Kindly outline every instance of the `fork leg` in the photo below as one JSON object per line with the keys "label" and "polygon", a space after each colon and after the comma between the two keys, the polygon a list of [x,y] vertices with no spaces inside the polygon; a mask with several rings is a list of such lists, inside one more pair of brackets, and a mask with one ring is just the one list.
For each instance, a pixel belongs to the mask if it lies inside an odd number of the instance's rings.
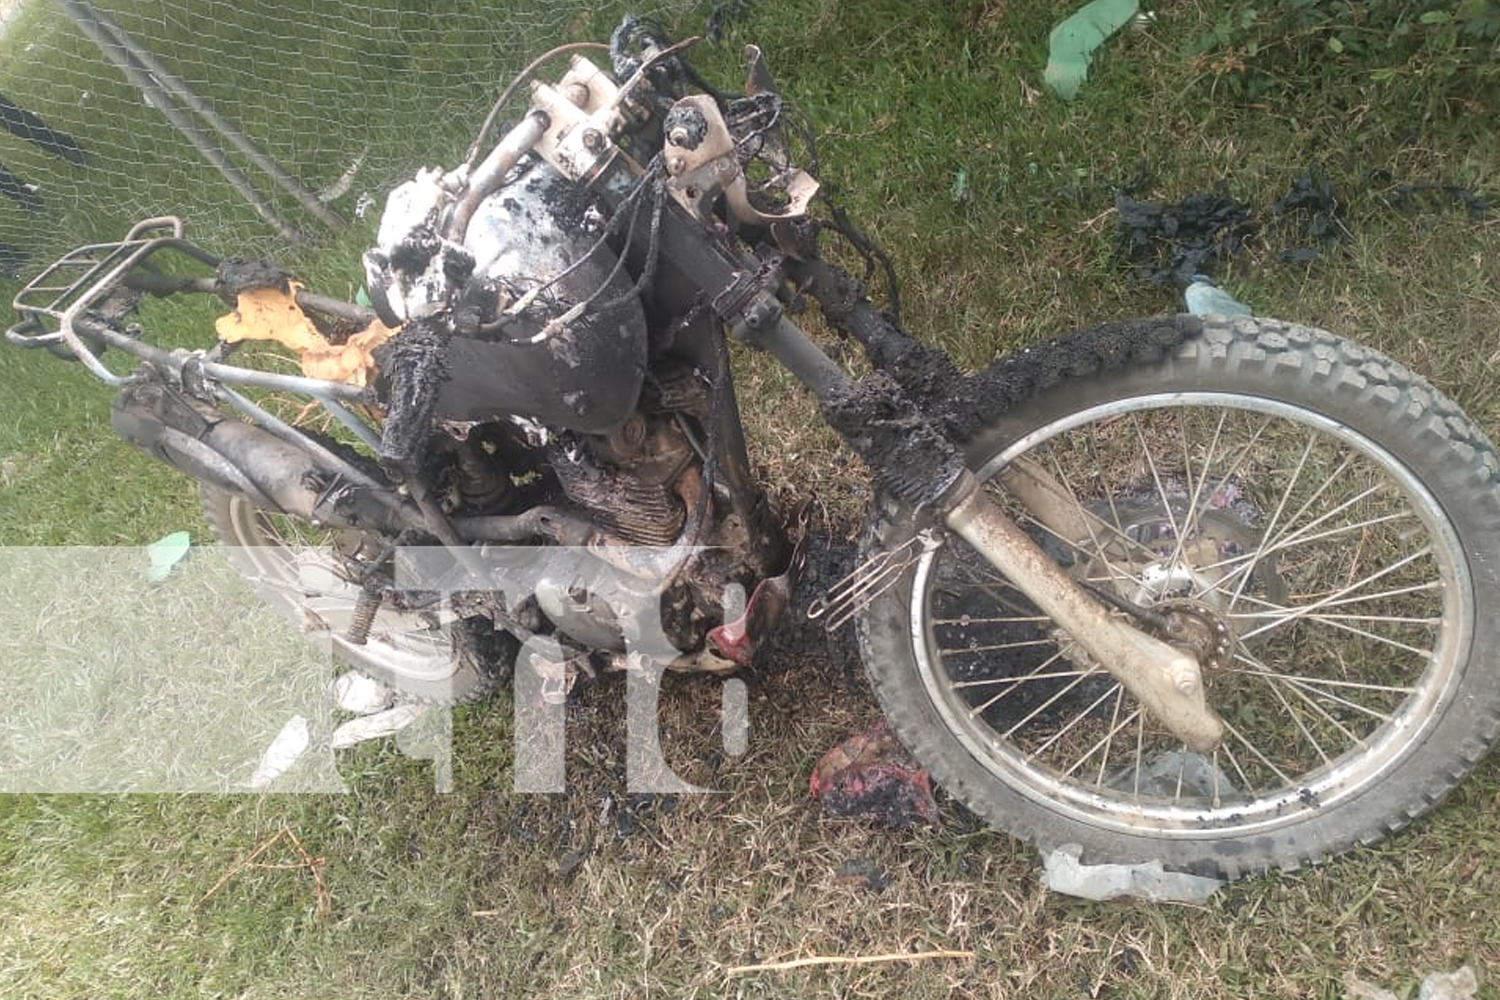
{"label": "fork leg", "polygon": [[965,477],[958,500],[947,509],[945,524],[983,555],[1004,577],[1058,624],[1098,665],[1116,677],[1146,710],[1194,752],[1208,752],[1218,745],[1224,735],[1224,724],[1206,701],[1199,664],[1192,656],[1146,634],[1111,613],[1088,594],[981,491],[972,477]]}

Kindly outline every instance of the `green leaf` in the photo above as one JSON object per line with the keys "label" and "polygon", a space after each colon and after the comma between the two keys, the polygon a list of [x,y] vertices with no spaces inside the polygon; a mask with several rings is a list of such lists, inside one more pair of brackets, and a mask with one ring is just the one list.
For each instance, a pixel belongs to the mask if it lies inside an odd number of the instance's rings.
{"label": "green leaf", "polygon": [[1421,23],[1428,25],[1439,25],[1449,23],[1452,19],[1452,15],[1445,11],[1435,10],[1423,13],[1420,17]]}
{"label": "green leaf", "polygon": [[1340,54],[1344,52],[1344,43],[1336,36],[1328,38],[1327,46],[1330,51],[1335,54]]}
{"label": "green leaf", "polygon": [[1071,101],[1087,76],[1089,61],[1096,48],[1133,18],[1139,9],[1138,0],[1093,0],[1058,24],[1049,35],[1049,58],[1044,75],[1047,86],[1060,97]]}
{"label": "green leaf", "polygon": [[186,556],[190,548],[190,534],[186,531],[176,531],[146,546],[151,565],[144,572],[145,579],[151,583],[158,583],[164,580],[175,565]]}

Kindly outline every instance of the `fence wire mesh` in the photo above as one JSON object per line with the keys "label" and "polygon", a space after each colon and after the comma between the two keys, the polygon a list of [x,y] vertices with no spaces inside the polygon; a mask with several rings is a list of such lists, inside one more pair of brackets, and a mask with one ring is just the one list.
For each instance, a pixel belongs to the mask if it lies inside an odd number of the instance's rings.
{"label": "fence wire mesh", "polygon": [[[168,213],[188,217],[194,238],[222,254],[276,254],[303,237],[321,239],[420,165],[451,164],[467,145],[499,90],[530,57],[562,41],[603,38],[620,11],[545,0],[508,0],[499,4],[456,0],[0,0],[0,270],[11,276],[34,273],[69,244],[116,239],[137,219]],[[664,15],[685,14],[698,5],[685,0]]]}

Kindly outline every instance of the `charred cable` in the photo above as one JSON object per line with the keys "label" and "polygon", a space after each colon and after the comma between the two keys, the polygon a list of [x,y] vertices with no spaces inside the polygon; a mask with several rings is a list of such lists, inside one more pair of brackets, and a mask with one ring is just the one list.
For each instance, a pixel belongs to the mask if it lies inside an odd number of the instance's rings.
{"label": "charred cable", "polygon": [[[660,153],[648,167],[647,176],[655,179],[652,189],[652,212],[645,260],[631,290],[599,307],[603,312],[617,308],[645,294],[650,288],[659,262],[660,240],[666,193],[666,189],[657,175],[661,162]],[[632,239],[635,223],[634,215],[631,224]],[[620,259],[623,264],[626,254],[622,254]],[[640,211],[637,205],[636,215]]]}
{"label": "charred cable", "polygon": [[[764,136],[781,122],[785,101],[778,95],[769,91],[736,100],[726,108],[726,117],[731,133],[736,135],[735,144],[737,155],[743,163],[757,156],[764,146]],[[754,150],[749,150],[748,145],[754,140],[760,141]],[[740,129],[747,129],[741,134]]]}
{"label": "charred cable", "polygon": [[887,311],[893,324],[900,327],[900,305],[898,281],[894,265],[885,251],[850,220],[845,209],[834,201],[830,195],[820,189],[817,196],[829,211],[830,218],[817,220],[820,229],[830,230],[844,238],[861,258],[866,266],[861,280],[867,284],[878,269],[881,273],[886,290]]}

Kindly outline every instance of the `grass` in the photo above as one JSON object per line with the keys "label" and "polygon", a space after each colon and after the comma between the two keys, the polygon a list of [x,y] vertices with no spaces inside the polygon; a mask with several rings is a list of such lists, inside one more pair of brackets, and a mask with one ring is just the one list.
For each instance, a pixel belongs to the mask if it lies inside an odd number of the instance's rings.
{"label": "grass", "polygon": [[[571,711],[568,794],[520,797],[509,793],[510,695],[455,713],[454,793],[435,793],[431,765],[375,743],[340,756],[347,795],[0,797],[0,993],[20,997],[229,997],[710,996],[1343,997],[1345,971],[1408,996],[1429,969],[1500,968],[1492,900],[1500,889],[1500,764],[1491,759],[1434,814],[1385,844],[1317,868],[1233,884],[1205,907],[1093,904],[1047,895],[1032,852],[945,802],[943,828],[894,833],[822,816],[805,791],[816,757],[877,713],[849,647],[800,629],[769,668],[750,677],[752,732],[744,757],[717,753],[717,682],[675,678],[663,693],[664,750],[680,774],[721,794],[674,799],[630,796],[623,780],[622,690],[614,683],[586,686]],[[1196,40],[1244,5],[1187,0],[1160,9],[1152,28],[1110,41],[1077,102],[1065,105],[1038,91],[1055,3],[979,0],[917,5],[886,0],[783,0],[753,6],[720,50],[700,49],[699,68],[733,82],[741,42],[761,43],[782,86],[819,130],[823,180],[896,259],[908,325],[971,366],[1035,338],[1113,318],[1174,309],[1175,291],[1130,283],[1112,257],[1113,189],[1146,170],[1140,197],[1176,198],[1217,185],[1263,209],[1309,164],[1325,168],[1341,190],[1350,237],[1307,266],[1279,264],[1274,227],[1223,280],[1258,311],[1337,329],[1384,349],[1438,383],[1495,437],[1500,411],[1490,372],[1500,347],[1500,262],[1495,221],[1441,208],[1403,215],[1386,206],[1394,181],[1451,182],[1493,194],[1500,154],[1492,95],[1459,98],[1412,69],[1382,81],[1350,54],[1263,65],[1277,85],[1245,88],[1245,74],[1195,50]],[[377,192],[423,162],[454,159],[494,88],[528,51],[604,34],[621,9],[537,3],[482,27],[456,3],[394,21],[401,48],[371,49],[361,77],[333,80],[310,42],[290,47],[272,96],[317,93],[321,112],[279,150],[319,185],[338,175],[371,135],[409,137],[406,145],[372,142],[368,184]],[[182,526],[208,541],[188,484],[111,437],[107,392],[75,366],[8,348],[0,349],[0,540],[9,545],[139,545]],[[838,531],[865,491],[805,400],[775,368],[739,358],[743,401],[764,475],[784,495],[820,494]],[[182,152],[150,161],[208,245],[228,253],[256,224],[215,190],[217,179]],[[117,606],[59,605],[68,628],[167,642],[172,597],[124,589]],[[20,100],[68,83],[69,67],[28,64],[18,45],[58,34],[36,6],[0,45],[0,90]],[[316,288],[347,294],[373,218],[323,247],[281,249]],[[927,949],[972,950],[977,957],[728,976],[730,966],[812,955],[864,955]],[[3,658],[17,682],[40,683],[16,636],[36,634],[46,577],[12,578]],[[429,77],[472,71],[474,100],[436,115],[377,72],[382,58]],[[90,190],[99,207],[67,209],[58,233],[85,238],[141,209],[124,177]],[[312,873],[280,843],[265,860],[287,867],[247,869],[198,902],[238,862],[286,826],[322,861],[332,910],[321,919]],[[258,128],[276,109],[239,63],[225,68],[237,117]],[[698,29],[704,10],[679,1],[656,8],[680,36]],[[120,87],[94,105],[102,121],[139,101]],[[185,311],[166,317],[190,341],[207,316]],[[226,28],[241,46],[254,42],[255,9]],[[384,119],[368,111],[380,99],[397,109]],[[107,594],[75,577],[73,594]]]}

